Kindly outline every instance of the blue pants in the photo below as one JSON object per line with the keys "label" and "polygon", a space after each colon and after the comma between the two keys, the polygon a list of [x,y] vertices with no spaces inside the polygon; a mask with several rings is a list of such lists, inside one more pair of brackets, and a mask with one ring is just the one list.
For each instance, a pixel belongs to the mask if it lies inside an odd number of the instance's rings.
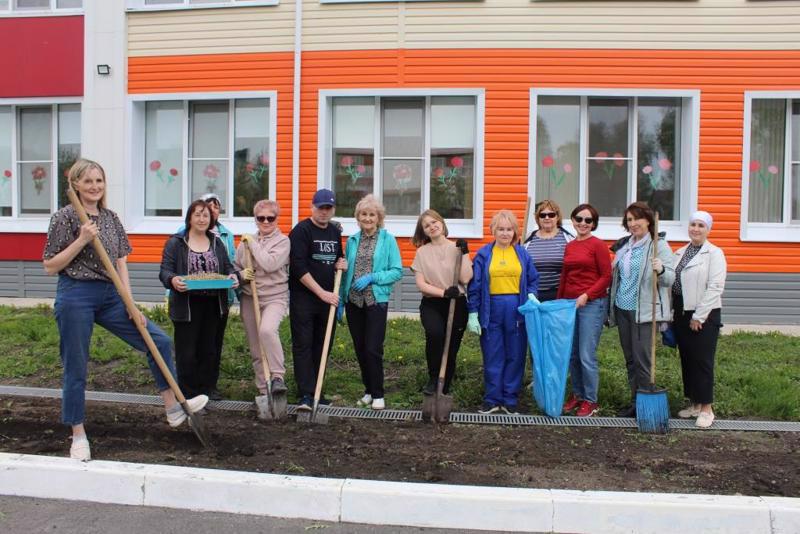
{"label": "blue pants", "polygon": [[503,405],[513,409],[517,407],[518,397],[522,384],[525,365],[525,356],[527,344],[524,322],[517,310],[519,303],[519,295],[495,295],[490,297],[488,328],[483,329],[480,340],[483,356],[485,389],[484,402],[493,405]]}
{"label": "blue pants", "polygon": [[576,397],[597,404],[599,381],[599,371],[597,357],[597,349],[607,311],[607,296],[599,299],[591,300],[584,307],[576,309],[576,318],[570,365],[570,373],[573,392]]}
{"label": "blue pants", "polygon": [[[54,309],[60,336],[60,352],[63,368],[62,421],[65,425],[78,425],[85,421],[85,393],[89,345],[94,324],[98,324],[125,341],[138,351],[147,351],[144,340],[134,324],[129,318],[125,305],[111,282],[75,280],[60,274],[58,283]],[[171,340],[159,327],[148,321],[147,328],[170,371],[175,376]],[[170,387],[148,351],[148,363],[160,392]]]}

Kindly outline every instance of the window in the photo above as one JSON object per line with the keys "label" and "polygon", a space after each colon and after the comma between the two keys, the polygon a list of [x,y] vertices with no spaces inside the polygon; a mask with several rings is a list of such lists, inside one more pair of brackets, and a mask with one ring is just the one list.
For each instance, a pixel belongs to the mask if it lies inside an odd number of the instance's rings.
{"label": "window", "polygon": [[274,96],[260,93],[261,98],[208,98],[189,100],[150,100],[145,96],[133,104],[133,174],[143,177],[135,187],[143,193],[143,199],[131,215],[134,221],[143,217],[182,217],[190,202],[206,193],[215,193],[221,198],[221,217],[252,217],[252,206],[260,199],[274,198],[275,185],[274,164],[274,127],[275,121]]}
{"label": "window", "polygon": [[480,231],[480,202],[476,190],[481,177],[478,164],[482,143],[477,132],[482,131],[483,93],[465,94],[428,94],[414,90],[397,92],[387,91],[377,95],[360,95],[346,96],[334,90],[323,96],[323,110],[330,125],[321,133],[320,140],[327,148],[321,151],[321,186],[330,187],[337,193],[337,217],[352,219],[356,203],[366,194],[372,193],[384,203],[387,213],[387,222],[402,234],[413,228],[419,213],[430,207],[443,215],[451,226],[455,224],[470,235]]}
{"label": "window", "polygon": [[79,10],[83,7],[83,0],[0,0],[0,14],[11,12],[19,12],[26,14],[31,12],[44,11]]}
{"label": "window", "polygon": [[172,10],[204,8],[247,7],[250,6],[265,6],[278,5],[279,0],[126,0],[127,8],[129,11],[140,10]]}
{"label": "window", "polygon": [[606,223],[618,225],[625,208],[633,201],[645,201],[658,212],[662,220],[677,231],[695,204],[696,186],[697,145],[694,139],[697,129],[697,96],[693,94],[647,92],[627,95],[619,91],[589,91],[574,93],[549,90],[532,92],[535,125],[531,146],[535,148],[530,163],[534,201],[552,198],[567,212],[583,201],[595,206]]}
{"label": "window", "polygon": [[47,216],[57,209],[67,204],[66,191],[66,173],[80,155],[81,147],[81,131],[80,104],[60,104],[56,105],[22,105],[0,106],[0,179],[0,217],[14,217]]}
{"label": "window", "polygon": [[781,95],[754,93],[746,95],[746,105],[745,150],[743,173],[743,213],[746,213],[746,224],[742,224],[742,239],[770,241],[800,241],[800,141],[800,94],[791,99]]}

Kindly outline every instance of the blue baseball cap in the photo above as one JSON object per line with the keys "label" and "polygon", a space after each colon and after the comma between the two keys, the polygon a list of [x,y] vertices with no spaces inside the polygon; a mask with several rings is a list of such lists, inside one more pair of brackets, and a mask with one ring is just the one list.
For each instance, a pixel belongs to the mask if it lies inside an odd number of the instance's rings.
{"label": "blue baseball cap", "polygon": [[336,198],[334,192],[328,189],[323,188],[317,191],[313,196],[312,203],[315,207],[319,208],[322,206],[336,206]]}

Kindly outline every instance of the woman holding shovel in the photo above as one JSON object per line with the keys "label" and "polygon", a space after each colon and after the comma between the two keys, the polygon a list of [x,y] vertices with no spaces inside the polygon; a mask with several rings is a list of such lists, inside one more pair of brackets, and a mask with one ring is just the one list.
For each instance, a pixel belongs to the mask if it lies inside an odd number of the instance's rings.
{"label": "woman holding shovel", "polygon": [[[455,243],[447,239],[448,232],[444,219],[435,211],[430,209],[423,212],[418,219],[412,242],[417,249],[411,268],[415,275],[416,284],[422,295],[420,307],[420,317],[426,336],[426,356],[429,379],[424,388],[424,394],[433,395],[436,391],[436,385],[446,340],[445,336],[451,299],[455,299],[455,304],[443,391],[447,395],[455,371],[456,357],[464,333],[467,320],[466,297],[466,287],[473,275],[472,263],[468,255],[468,246],[466,240],[460,239]],[[460,264],[458,284],[454,284],[456,266]]]}
{"label": "woman holding shovel", "polygon": [[[126,258],[132,250],[125,230],[116,214],[105,207],[106,179],[104,170],[98,163],[80,158],[71,168],[68,174],[69,183],[89,217],[89,222],[82,224],[72,204],[60,209],[51,219],[43,255],[45,272],[59,275],[54,310],[60,336],[60,354],[63,366],[62,422],[72,428],[71,458],[87,461],[91,459],[90,447],[85,430],[85,393],[89,347],[93,325],[97,323],[127,342],[138,351],[147,352],[148,363],[165,406],[167,421],[173,428],[181,425],[187,417],[147,348],[145,341],[133,321],[145,325],[171,373],[175,375],[170,337],[140,314],[130,318],[123,301],[90,244],[98,237],[109,256],[123,284],[131,291]],[[201,410],[208,401],[208,396],[200,395],[188,400],[187,405],[192,413]]]}
{"label": "woman holding shovel", "polygon": [[[246,234],[242,236],[242,241],[236,251],[235,268],[242,270],[243,278],[248,281],[255,280],[257,291],[257,300],[260,311],[260,325],[257,321],[250,284],[243,285],[240,311],[249,343],[256,385],[261,395],[267,395],[267,380],[271,380],[272,395],[286,394],[287,389],[284,382],[284,355],[278,331],[281,320],[287,315],[289,302],[288,271],[290,248],[289,238],[281,232],[277,222],[280,212],[280,205],[274,200],[261,200],[255,204],[253,210],[258,231],[254,236]],[[262,346],[266,354],[271,377],[266,377],[261,359]],[[252,254],[253,269],[246,269],[248,252]]]}
{"label": "woman holding shovel", "polygon": [[[673,254],[665,238],[655,235],[655,215],[645,202],[635,202],[626,208],[621,224],[631,234],[616,243],[612,248],[616,253],[612,266],[612,282],[610,294],[610,323],[617,326],[621,345],[625,358],[629,385],[633,402],[617,414],[622,417],[634,417],[636,413],[636,394],[639,389],[645,389],[650,385],[652,353],[651,343],[652,337],[651,321],[666,322],[671,320],[671,309],[670,290],[675,278]],[[652,290],[653,276],[657,277],[657,295]],[[653,251],[654,241],[657,247],[654,256]],[[655,318],[652,303],[655,299]]]}

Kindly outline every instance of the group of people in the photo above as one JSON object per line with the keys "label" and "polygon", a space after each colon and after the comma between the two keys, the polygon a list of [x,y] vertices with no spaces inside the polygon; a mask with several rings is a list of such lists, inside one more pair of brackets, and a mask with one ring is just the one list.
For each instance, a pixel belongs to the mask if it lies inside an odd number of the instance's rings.
{"label": "group of people", "polygon": [[[373,195],[364,196],[354,208],[358,229],[342,248],[342,228],[333,221],[337,199],[332,191],[322,188],[313,195],[310,217],[299,222],[286,237],[279,228],[280,205],[272,200],[258,200],[253,209],[257,233],[244,236],[236,249],[232,233],[219,222],[220,199],[212,193],[189,204],[184,225],[165,243],[159,277],[169,294],[169,316],[174,324],[174,345],[167,335],[143,316],[131,317],[89,243],[99,236],[125,286],[130,290],[126,259],[131,250],[125,230],[115,213],[105,207],[106,177],[100,164],[81,158],[69,171],[68,180],[91,219],[82,225],[72,205],[61,209],[52,216],[43,256],[46,272],[59,275],[55,305],[63,367],[62,423],[72,426],[71,457],[88,460],[90,449],[84,426],[86,371],[93,323],[98,323],[144,353],[148,349],[132,321],[144,323],[193,412],[202,410],[210,398],[221,398],[217,385],[224,332],[236,291],[252,358],[256,386],[260,393],[286,391],[284,355],[277,328],[289,312],[294,373],[300,410],[311,410],[330,308],[346,315],[365,390],[357,405],[379,410],[386,408],[383,363],[389,297],[403,270],[398,241],[384,228],[385,208]],[[597,347],[604,323],[617,324],[632,396],[649,383],[652,300],[656,298],[656,322],[673,325],[681,356],[685,395],[692,403],[678,415],[697,418],[698,427],[713,423],[713,368],[726,266],[723,252],[706,240],[713,221],[706,211],[692,214],[689,229],[690,243],[673,253],[662,234],[656,237],[654,213],[644,202],[628,205],[621,224],[630,234],[613,245],[613,263],[605,243],[593,235],[600,216],[591,204],[580,204],[569,213],[575,235],[565,229],[557,202],[545,200],[535,206],[536,230],[523,242],[517,217],[510,210],[500,210],[490,219],[493,241],[481,247],[471,261],[466,240],[449,240],[446,222],[435,210],[425,210],[419,217],[411,240],[417,251],[410,267],[422,297],[419,310],[424,333],[428,378],[422,392],[433,395],[446,342],[446,324],[452,321],[443,391],[448,394],[455,371],[458,351],[466,329],[481,337],[485,390],[480,413],[516,413],[524,377],[527,334],[518,308],[528,300],[575,299],[576,319],[570,366],[571,393],[563,410],[585,418],[599,412]],[[165,404],[167,422],[175,428],[188,419],[148,351],[148,362]],[[208,274],[231,279],[232,290],[187,290],[186,277]],[[266,376],[261,361],[262,346],[267,356],[270,376]],[[336,271],[344,271],[339,291],[335,292]],[[635,415],[634,401],[620,415]],[[256,299],[260,308],[260,324],[251,300]],[[657,296],[652,293],[652,277],[657,277]]]}

